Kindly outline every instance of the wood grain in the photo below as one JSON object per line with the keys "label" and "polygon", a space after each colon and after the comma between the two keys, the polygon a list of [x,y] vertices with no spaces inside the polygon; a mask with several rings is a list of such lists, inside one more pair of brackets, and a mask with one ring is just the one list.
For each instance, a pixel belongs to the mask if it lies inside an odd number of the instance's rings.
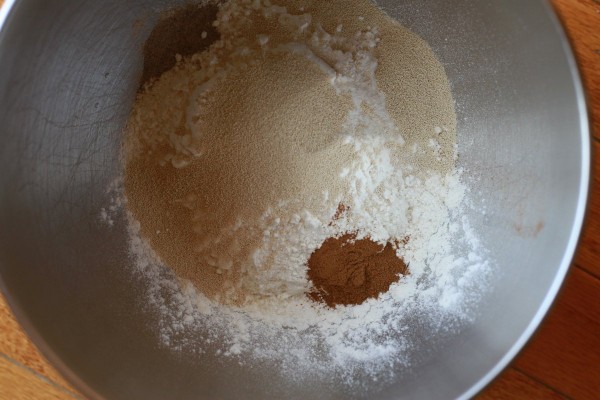
{"label": "wood grain", "polygon": [[[577,267],[573,269],[554,307],[539,331],[528,346],[511,366],[478,397],[485,400],[520,399],[598,399],[600,391],[600,267],[600,161],[596,160],[594,170],[594,185],[588,212],[588,220],[582,236],[580,249],[575,260]],[[0,294],[0,399],[48,399],[71,400],[79,397],[41,355],[20,329]],[[600,141],[600,0],[551,0],[559,14],[573,45],[588,93],[594,136]],[[600,154],[600,142],[595,142],[596,154]]]}
{"label": "wood grain", "polygon": [[67,391],[41,375],[37,375],[18,365],[0,354],[0,399],[5,400],[73,400],[78,398]]}
{"label": "wood grain", "polygon": [[516,400],[562,400],[566,398],[552,389],[534,380],[520,372],[510,367],[503,375],[502,379],[500,379],[479,397],[480,400],[503,400],[507,399]]}
{"label": "wood grain", "polygon": [[[594,140],[592,146],[593,146],[594,154],[597,155],[592,169],[592,183],[586,219],[580,240],[579,248],[574,261],[576,265],[583,269],[600,278],[600,158],[600,143]],[[598,99],[595,103],[600,105],[600,94],[599,92]],[[597,66],[600,70],[600,61]]]}
{"label": "wood grain", "polygon": [[590,101],[591,120],[593,129],[593,133],[596,138],[600,138],[600,108],[598,104],[600,93],[600,1],[596,0],[552,0],[553,5],[558,13],[570,39],[576,55],[584,83],[586,87]]}
{"label": "wood grain", "polygon": [[597,399],[600,393],[600,280],[575,267],[571,272],[565,284],[559,300],[534,339],[513,365],[520,370],[574,399]]}
{"label": "wood grain", "polygon": [[68,387],[69,385],[62,377],[41,355],[22,330],[10,311],[3,297],[0,295],[0,355],[4,355],[13,360],[63,386]]}

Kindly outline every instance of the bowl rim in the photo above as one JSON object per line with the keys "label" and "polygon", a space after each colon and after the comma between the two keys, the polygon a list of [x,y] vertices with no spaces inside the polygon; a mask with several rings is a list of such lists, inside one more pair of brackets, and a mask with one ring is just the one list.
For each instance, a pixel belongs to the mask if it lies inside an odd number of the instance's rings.
{"label": "bowl rim", "polygon": [[585,89],[579,68],[570,39],[556,11],[548,0],[540,0],[561,42],[565,58],[569,65],[571,74],[571,83],[575,92],[580,125],[579,138],[581,142],[580,157],[581,155],[579,190],[577,205],[568,242],[557,272],[554,279],[537,311],[526,328],[515,342],[498,362],[468,390],[461,395],[458,399],[468,399],[472,398],[482,391],[498,377],[515,357],[520,353],[540,326],[555,301],[558,294],[561,289],[572,262],[579,243],[582,230],[587,211],[590,192],[591,160],[592,156],[590,118],[588,110],[588,102]]}
{"label": "bowl rim", "polygon": [[[580,127],[579,136],[581,143],[580,154],[581,158],[578,200],[569,238],[560,266],[542,302],[529,324],[512,346],[507,350],[502,358],[484,375],[459,397],[459,399],[468,399],[473,397],[483,390],[497,378],[514,358],[520,353],[539,327],[555,300],[563,284],[578,245],[588,205],[588,199],[590,192],[591,160],[592,156],[591,139],[591,131],[586,93],[571,42],[556,12],[548,0],[537,0],[541,2],[561,42],[564,56],[570,67],[571,80],[576,96]],[[92,399],[102,399],[103,397],[93,389],[76,374],[44,340],[22,309],[17,300],[13,298],[4,281],[0,275],[0,290],[20,326],[46,360],[78,391],[86,397]],[[6,21],[18,0],[5,0],[0,9],[0,35],[4,29]],[[75,394],[68,389],[60,386],[71,394]]]}

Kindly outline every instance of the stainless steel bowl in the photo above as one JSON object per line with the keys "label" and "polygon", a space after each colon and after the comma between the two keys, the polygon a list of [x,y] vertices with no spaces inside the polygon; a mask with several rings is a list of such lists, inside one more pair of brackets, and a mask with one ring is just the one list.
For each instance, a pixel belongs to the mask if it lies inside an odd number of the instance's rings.
{"label": "stainless steel bowl", "polygon": [[[119,139],[136,90],[142,64],[141,47],[160,11],[185,0],[22,0],[8,1],[0,17],[0,65],[0,284],[17,317],[39,348],[85,395],[94,398],[128,399],[203,398],[348,398],[338,386],[308,385],[297,387],[256,370],[205,358],[179,356],[158,347],[146,324],[150,316],[143,309],[143,296],[125,271],[128,263],[124,220],[119,220],[111,231],[97,223],[99,209],[109,201],[106,188],[118,171]],[[590,146],[584,96],[573,56],[560,25],[546,1],[536,0],[380,0],[380,4],[405,25],[425,38],[445,65],[457,103],[460,161],[473,188],[473,202],[486,201],[487,212],[470,215],[499,267],[493,279],[493,290],[482,300],[479,316],[473,325],[447,341],[420,364],[390,387],[368,393],[373,399],[470,397],[487,384],[518,352],[537,327],[557,293],[573,255],[582,223],[588,186]]]}

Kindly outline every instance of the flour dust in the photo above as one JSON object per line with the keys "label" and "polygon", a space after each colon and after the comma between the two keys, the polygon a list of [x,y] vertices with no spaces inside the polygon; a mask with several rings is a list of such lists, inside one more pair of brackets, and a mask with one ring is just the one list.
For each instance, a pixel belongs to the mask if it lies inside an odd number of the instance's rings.
{"label": "flour dust", "polygon": [[[128,221],[128,236],[135,276],[145,285],[150,307],[161,315],[157,333],[161,346],[198,357],[210,351],[233,363],[277,365],[283,380],[310,381],[324,376],[356,388],[377,384],[384,385],[422,361],[428,347],[440,337],[449,337],[463,330],[477,315],[477,305],[492,270],[487,251],[469,224],[469,194],[456,163],[456,117],[449,85],[442,66],[426,43],[385,15],[368,0],[319,2],[307,1],[225,1],[213,25],[221,36],[208,49],[189,57],[177,57],[176,65],[140,91],[127,129],[124,148],[124,175],[110,188],[114,199],[100,214],[110,226],[120,211]],[[403,243],[395,249],[410,271],[378,297],[358,305],[330,308],[307,297],[311,287],[306,271],[307,258],[327,239],[350,232],[383,245],[390,242]],[[348,208],[342,219],[331,220],[341,202]]]}

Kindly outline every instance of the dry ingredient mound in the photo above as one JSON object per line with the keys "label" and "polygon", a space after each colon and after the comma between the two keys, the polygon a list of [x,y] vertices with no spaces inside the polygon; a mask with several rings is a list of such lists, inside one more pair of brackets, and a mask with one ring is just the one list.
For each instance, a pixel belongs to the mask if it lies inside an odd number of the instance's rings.
{"label": "dry ingredient mound", "polygon": [[[164,69],[164,57],[172,53],[151,50],[167,41],[171,43],[184,32],[214,40],[206,50],[190,55],[188,50],[205,42],[182,41],[182,54],[174,55],[175,65],[156,79],[149,79],[137,99],[129,122],[126,143],[125,186],[129,209],[141,226],[141,231],[161,259],[182,278],[190,281],[208,296],[226,304],[242,304],[266,297],[294,296],[312,290],[302,267],[319,244],[346,231],[361,230],[382,245],[395,239],[405,220],[390,219],[387,223],[398,223],[398,229],[383,229],[367,223],[375,209],[364,201],[371,192],[385,192],[379,181],[393,169],[403,168],[425,178],[431,172],[446,174],[454,168],[455,118],[449,87],[443,69],[425,42],[393,21],[367,0],[354,0],[351,5],[346,2],[259,2],[229,1],[220,6],[216,21],[209,25],[218,32],[201,31],[207,15],[214,15],[214,6],[186,6],[160,22],[145,46],[146,70]],[[354,207],[344,223],[326,226],[341,201]],[[388,162],[381,171],[367,164],[362,146]],[[388,207],[395,207],[390,199],[383,199]],[[290,238],[295,234],[310,237]]]}
{"label": "dry ingredient mound", "polygon": [[[456,118],[450,87],[443,68],[426,42],[387,16],[369,0],[232,0],[219,3],[214,22],[205,24],[213,6],[188,6],[166,16],[146,43],[147,71],[126,128],[123,150],[124,172],[111,190],[119,194],[107,210],[125,204],[132,259],[147,288],[148,304],[160,317],[157,329],[161,345],[188,355],[210,352],[226,360],[242,360],[275,368],[268,378],[310,382],[374,383],[385,385],[398,370],[433,350],[428,344],[442,343],[439,335],[456,333],[471,320],[489,268],[482,245],[464,213],[468,188],[461,182],[461,171],[456,168]],[[168,52],[152,51],[164,39],[173,45]],[[181,39],[182,52],[174,51]],[[196,52],[183,51],[198,46]]]}

